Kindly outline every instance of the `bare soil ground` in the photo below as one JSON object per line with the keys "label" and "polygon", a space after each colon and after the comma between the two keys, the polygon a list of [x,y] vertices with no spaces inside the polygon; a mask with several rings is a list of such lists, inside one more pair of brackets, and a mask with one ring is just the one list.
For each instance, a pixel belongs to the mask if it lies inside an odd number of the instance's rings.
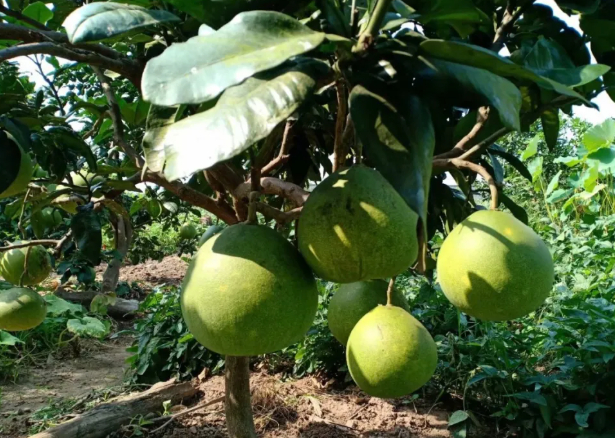
{"label": "bare soil ground", "polygon": [[[164,284],[180,285],[188,267],[188,263],[181,259],[179,256],[174,255],[165,257],[160,261],[149,260],[143,263],[136,265],[124,265],[120,271],[120,281],[125,281],[129,283],[135,282],[143,284],[149,287]],[[106,264],[97,267],[97,274],[99,281],[102,277],[102,274],[106,268]]]}

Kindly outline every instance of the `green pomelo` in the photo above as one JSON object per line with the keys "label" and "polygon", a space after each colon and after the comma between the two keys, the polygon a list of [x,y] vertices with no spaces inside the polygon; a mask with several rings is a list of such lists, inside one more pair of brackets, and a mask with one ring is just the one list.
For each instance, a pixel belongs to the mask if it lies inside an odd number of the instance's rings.
{"label": "green pomelo", "polygon": [[[388,282],[381,280],[366,281],[346,284],[342,284],[337,292],[333,296],[329,304],[328,311],[328,324],[331,331],[335,338],[341,343],[346,345],[351,332],[354,327],[359,320],[370,311],[379,305],[383,305],[387,303],[387,296]],[[408,311],[410,311],[407,301],[402,293],[394,288],[392,296],[392,304],[400,307]]]}
{"label": "green pomelo", "polygon": [[57,209],[51,208],[44,208],[42,212],[44,222],[47,228],[51,229],[55,228],[61,224],[63,220],[61,213]]}
{"label": "green pomelo", "polygon": [[352,378],[363,391],[370,395],[383,398],[395,398],[409,394],[427,383],[434,373],[437,365],[437,348],[433,339],[425,327],[409,313],[400,307],[380,305],[371,311],[358,322],[352,331],[347,343],[347,365]]}
{"label": "green pomelo", "polygon": [[46,219],[42,211],[38,210],[32,213],[30,219],[30,223],[34,234],[37,239],[42,239],[45,233],[45,229],[47,228]]}
{"label": "green pomelo", "polygon": [[74,185],[79,187],[83,187],[92,186],[99,184],[105,181],[105,179],[103,176],[83,171],[78,172],[71,172],[70,175]]}
{"label": "green pomelo", "polygon": [[213,226],[208,227],[199,240],[198,245],[198,247],[202,246],[205,242],[215,235],[219,233],[225,229],[221,226],[217,225],[213,225]]}
{"label": "green pomelo", "polygon": [[146,208],[148,212],[153,218],[157,218],[161,215],[162,211],[162,204],[156,199],[152,199],[148,201]]}
{"label": "green pomelo", "polygon": [[209,239],[198,251],[190,266],[183,283],[181,298],[182,313],[190,331],[198,341],[207,348],[221,354],[237,356],[249,356],[275,352],[300,340],[311,326],[317,310],[318,294],[314,278],[309,268],[296,249],[282,236],[268,227],[256,225],[238,224],[230,227]]}
{"label": "green pomelo", "polygon": [[26,189],[32,177],[33,166],[29,155],[14,141],[10,135],[3,132],[0,134],[5,134],[6,141],[1,144],[0,159],[0,199],[16,195]]}
{"label": "green pomelo", "polygon": [[14,288],[0,291],[0,329],[11,331],[18,331],[27,330],[35,327],[42,323],[45,318],[46,312],[46,304],[43,298],[33,290],[25,288]]}
{"label": "green pomelo", "polygon": [[[51,257],[42,245],[30,246],[30,254],[28,260],[28,267],[27,271],[23,277],[23,285],[34,285],[38,284],[47,278],[52,269]],[[24,264],[28,247],[14,249],[4,252],[0,261],[0,275],[7,281],[18,286],[24,270]]]}
{"label": "green pomelo", "polygon": [[467,218],[453,229],[442,245],[437,261],[438,280],[444,293],[451,303],[464,312],[479,319],[493,321],[511,320],[525,315],[535,310],[543,303],[550,293],[554,279],[553,261],[547,246],[533,230],[509,214],[498,211],[478,211]]}
{"label": "green pomelo", "polygon": [[299,249],[316,274],[326,280],[345,283],[396,276],[408,268],[416,259],[418,253],[417,234],[417,215],[380,173],[372,169],[359,165],[332,174],[316,187],[305,203],[298,227],[298,237]]}
{"label": "green pomelo", "polygon": [[180,239],[185,240],[189,240],[193,238],[197,235],[197,231],[195,226],[192,224],[185,224],[180,227],[179,233]]}

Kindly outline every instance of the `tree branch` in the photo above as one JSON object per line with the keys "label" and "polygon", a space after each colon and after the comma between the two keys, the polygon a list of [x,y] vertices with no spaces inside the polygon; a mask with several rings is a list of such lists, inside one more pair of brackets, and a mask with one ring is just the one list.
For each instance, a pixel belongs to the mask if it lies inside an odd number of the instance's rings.
{"label": "tree branch", "polygon": [[47,77],[49,76],[45,74],[42,68],[42,64],[39,60],[37,55],[35,55],[34,58],[29,58],[37,67],[39,73],[42,78],[48,85],[58,104],[59,109],[62,116],[66,115],[65,111],[63,107],[64,106],[59,96],[55,85],[52,80]]}
{"label": "tree branch", "polygon": [[56,246],[62,240],[41,239],[43,240],[34,240],[17,244],[14,244],[3,247],[0,247],[0,252],[11,251],[9,250],[23,248],[39,245],[46,246]]}
{"label": "tree branch", "polygon": [[266,217],[270,219],[274,219],[277,223],[282,224],[286,224],[295,220],[299,218],[303,207],[298,207],[291,210],[285,212],[275,208],[265,203],[257,202],[256,205],[256,210],[262,214]]}
{"label": "tree branch", "polygon": [[336,84],[337,108],[337,112],[335,128],[334,149],[333,166],[333,172],[335,172],[345,164],[347,152],[343,139],[345,125],[347,124],[348,102],[345,86],[342,80],[338,80]]}
{"label": "tree branch", "polygon": [[483,127],[487,120],[489,115],[489,106],[479,107],[477,113],[476,122],[473,128],[461,139],[457,143],[452,149],[444,153],[438,155],[436,158],[440,159],[449,158],[453,158],[461,155],[468,150],[472,142]]}
{"label": "tree branch", "polygon": [[287,120],[286,122],[279,153],[277,156],[261,169],[261,176],[267,176],[271,174],[278,166],[282,165],[288,161],[290,157],[288,153],[290,148],[289,145],[290,132],[294,122]]}
{"label": "tree branch", "polygon": [[497,53],[502,49],[508,37],[508,34],[514,24],[529,7],[533,5],[534,0],[529,0],[523,5],[516,10],[514,10],[511,0],[509,0],[505,10],[499,27],[497,28],[491,50]]}
{"label": "tree branch", "polygon": [[494,210],[497,209],[499,202],[498,188],[494,179],[486,169],[478,164],[458,158],[435,160],[433,166],[442,169],[447,169],[470,170],[482,176],[489,186],[491,195],[490,209]]}
{"label": "tree branch", "polygon": [[29,17],[25,16],[19,12],[6,8],[0,1],[0,12],[8,16],[15,18],[36,28],[42,30],[49,31],[49,28],[43,24]]}
{"label": "tree branch", "polygon": [[[265,177],[261,179],[261,192],[270,195],[276,195],[288,199],[291,203],[297,207],[303,206],[310,193],[295,184],[272,177]],[[239,199],[246,200],[248,197],[251,190],[251,186],[249,182],[245,182],[236,187],[233,194]]]}

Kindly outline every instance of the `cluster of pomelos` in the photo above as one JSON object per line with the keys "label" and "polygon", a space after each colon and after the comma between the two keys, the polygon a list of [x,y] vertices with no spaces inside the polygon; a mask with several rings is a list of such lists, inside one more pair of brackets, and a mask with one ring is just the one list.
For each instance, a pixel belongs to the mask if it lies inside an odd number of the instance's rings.
{"label": "cluster of pomelos", "polygon": [[[190,331],[202,345],[221,354],[235,356],[261,355],[282,349],[301,339],[312,324],[318,306],[318,293],[314,276],[341,284],[328,309],[329,325],[334,336],[345,345],[349,371],[356,383],[368,394],[380,397],[398,397],[416,390],[431,378],[437,366],[437,347],[427,329],[410,314],[407,301],[400,292],[393,290],[387,304],[388,279],[405,271],[415,262],[418,254],[417,231],[418,216],[387,181],[375,170],[359,165],[332,174],[316,187],[305,204],[297,228],[298,250],[279,234],[266,226],[250,224],[234,225],[207,239],[195,256],[184,280],[181,301],[183,315]],[[495,211],[478,211],[457,226],[442,245],[438,260],[438,275],[443,292],[456,307],[472,316],[488,320],[506,320],[526,315],[543,303],[550,291],[553,280],[552,258],[544,242],[528,227],[507,213]]]}

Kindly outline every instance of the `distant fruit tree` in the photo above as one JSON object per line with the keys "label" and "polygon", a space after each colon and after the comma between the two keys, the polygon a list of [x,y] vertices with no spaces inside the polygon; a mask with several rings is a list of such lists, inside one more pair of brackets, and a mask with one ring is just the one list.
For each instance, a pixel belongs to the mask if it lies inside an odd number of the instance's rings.
{"label": "distant fruit tree", "polygon": [[[501,137],[540,122],[549,149],[558,141],[560,110],[570,115],[573,105],[593,105],[590,100],[603,91],[615,96],[615,3],[609,0],[555,0],[564,13],[579,16],[582,35],[554,15],[550,7],[527,0],[318,0],[314,1],[180,0],[77,3],[52,0],[53,9],[38,1],[0,3],[0,62],[29,55],[41,74],[51,65],[54,73],[44,75],[48,86],[37,92],[12,63],[0,63],[0,194],[4,216],[18,226],[23,240],[2,247],[1,274],[16,287],[0,294],[0,329],[23,330],[41,323],[41,300],[26,286],[38,283],[50,273],[48,247],[57,259],[67,257],[66,245],[76,251],[81,276],[100,262],[102,224],[109,223],[115,233],[115,251],[102,292],[113,292],[119,268],[131,242],[133,216],[123,207],[119,196],[144,182],[153,184],[185,204],[203,208],[230,226],[208,230],[184,280],[181,304],[187,325],[200,344],[226,356],[226,410],[229,435],[233,438],[255,437],[250,404],[248,356],[273,352],[299,340],[311,326],[318,300],[315,277],[343,284],[331,303],[330,328],[340,342],[347,344],[347,363],[353,379],[369,395],[398,398],[426,384],[437,366],[435,341],[394,290],[394,277],[409,269],[431,276],[435,251],[429,243],[436,232],[452,233],[442,246],[437,264],[442,290],[453,304],[470,315],[486,320],[508,320],[537,309],[549,293],[553,279],[552,259],[545,245],[527,225],[527,215],[507,194],[509,186],[503,182],[502,159],[531,180],[532,172],[497,143]],[[143,208],[154,219],[175,207],[154,197],[130,208],[134,216]],[[477,193],[489,193],[490,211],[475,212]],[[63,220],[70,221],[70,234],[53,239],[47,238]],[[190,224],[181,228],[181,239],[193,239],[197,232]],[[444,182],[447,174],[456,180],[456,188]],[[510,213],[497,211],[501,203]]]}

